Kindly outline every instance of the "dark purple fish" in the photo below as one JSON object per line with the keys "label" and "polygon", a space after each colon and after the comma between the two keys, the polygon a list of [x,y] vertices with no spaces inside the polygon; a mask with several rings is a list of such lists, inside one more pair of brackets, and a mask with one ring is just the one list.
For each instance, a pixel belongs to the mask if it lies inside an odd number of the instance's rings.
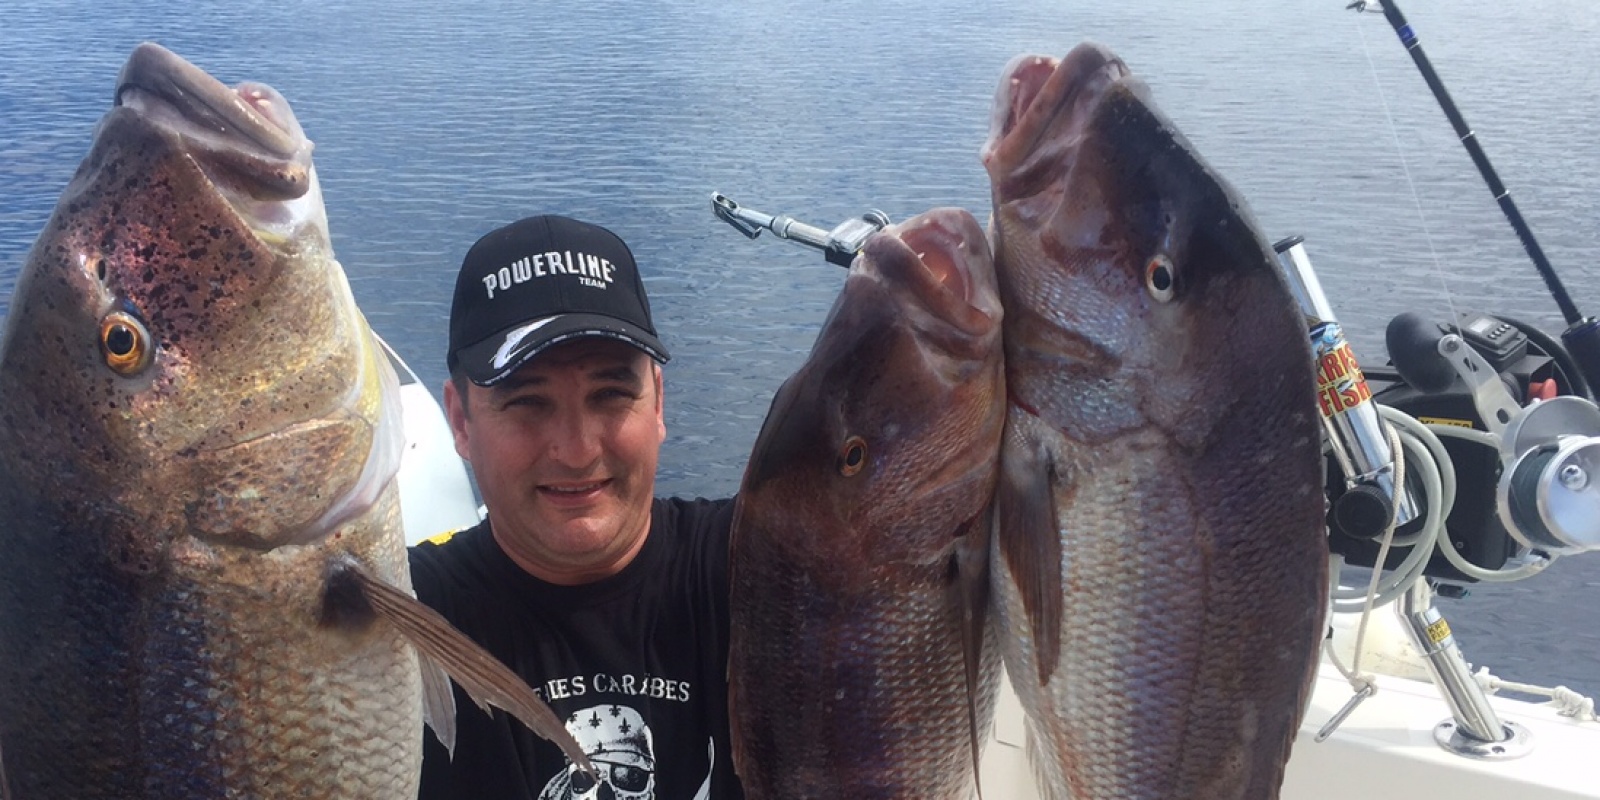
{"label": "dark purple fish", "polygon": [[1265,241],[1238,196],[1151,102],[1147,88],[1110,51],[1084,44],[1061,60],[1023,56],[1009,65],[997,95],[991,136],[982,154],[994,188],[992,234],[1004,308],[1009,409],[999,485],[994,580],[1007,672],[1023,703],[1042,792],[1048,798],[1275,798],[1314,672],[1327,598],[1320,439],[1306,327]]}
{"label": "dark purple fish", "polygon": [[780,388],[751,457],[738,502],[732,542],[732,629],[730,674],[735,766],[751,799],[816,798],[963,800],[972,794],[977,748],[992,718],[1000,658],[985,642],[988,539],[1004,404],[1000,335],[1001,315],[985,233],[966,211],[943,208],[881,231],[866,243],[805,365]]}

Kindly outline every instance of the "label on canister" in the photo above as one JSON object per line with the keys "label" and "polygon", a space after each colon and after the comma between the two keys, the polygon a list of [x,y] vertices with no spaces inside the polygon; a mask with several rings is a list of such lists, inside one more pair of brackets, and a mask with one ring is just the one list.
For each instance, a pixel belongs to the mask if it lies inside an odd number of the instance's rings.
{"label": "label on canister", "polygon": [[1371,400],[1371,394],[1358,363],[1338,324],[1334,322],[1325,322],[1312,329],[1310,333],[1313,351],[1317,366],[1316,374],[1318,403],[1324,416],[1330,419]]}
{"label": "label on canister", "polygon": [[1441,617],[1431,622],[1426,627],[1426,635],[1428,639],[1432,644],[1437,645],[1441,644],[1450,637],[1451,631],[1445,619]]}

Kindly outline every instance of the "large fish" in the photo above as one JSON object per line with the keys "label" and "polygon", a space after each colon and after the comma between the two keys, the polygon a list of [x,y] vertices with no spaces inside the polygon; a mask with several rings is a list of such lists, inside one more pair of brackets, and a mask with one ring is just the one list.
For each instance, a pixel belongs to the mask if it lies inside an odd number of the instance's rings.
{"label": "large fish", "polygon": [[[91,148],[29,256],[15,293],[0,350],[0,788],[7,799],[212,797],[401,798],[416,794],[425,683],[434,699],[450,696],[439,672],[422,669],[411,641],[464,682],[555,736],[565,737],[560,721],[502,672],[491,674],[464,638],[412,599],[393,479],[402,442],[394,377],[333,258],[309,143],[281,95],[252,82],[230,89],[161,47],[142,44],[128,60]],[[436,730],[452,728],[451,710],[434,704]]]}
{"label": "large fish", "polygon": [[1049,798],[1275,798],[1314,670],[1323,625],[1327,575],[1319,431],[1306,326],[1243,202],[1151,102],[1147,90],[1111,52],[1085,44],[1061,60],[1026,56],[1012,61],[1002,79],[983,159],[991,176],[994,208],[991,231],[1004,308],[1009,408],[997,501],[995,587],[1007,671],[1027,713],[1033,763]]}
{"label": "large fish", "polygon": [[985,233],[968,212],[943,208],[906,221],[870,238],[856,261],[807,361],[779,390],[753,451],[733,521],[730,684],[734,765],[751,800],[830,798],[930,800],[970,796],[978,745],[992,718],[1000,657],[985,641],[988,533],[1004,409],[999,306]]}

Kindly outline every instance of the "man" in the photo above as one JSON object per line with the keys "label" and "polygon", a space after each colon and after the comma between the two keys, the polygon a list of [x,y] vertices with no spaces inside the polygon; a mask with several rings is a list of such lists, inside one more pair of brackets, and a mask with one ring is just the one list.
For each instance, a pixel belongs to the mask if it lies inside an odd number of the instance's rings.
{"label": "man", "polygon": [[655,332],[644,287],[631,253],[621,239],[603,228],[554,215],[523,219],[487,234],[468,251],[458,276],[451,315],[445,407],[458,452],[470,462],[489,514],[475,527],[413,548],[410,567],[418,597],[501,658],[542,694],[592,759],[599,777],[573,769],[559,750],[501,712],[486,714],[457,689],[457,747],[452,760],[430,733],[426,738],[421,798],[685,800],[741,797],[729,753],[726,672],[728,626],[727,549],[733,502],[652,498],[658,453],[665,436],[661,365],[670,357]]}

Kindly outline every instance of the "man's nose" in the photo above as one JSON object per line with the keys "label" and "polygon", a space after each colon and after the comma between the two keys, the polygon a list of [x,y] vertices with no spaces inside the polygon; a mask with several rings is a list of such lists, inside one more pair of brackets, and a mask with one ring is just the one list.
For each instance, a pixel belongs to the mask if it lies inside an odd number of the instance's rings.
{"label": "man's nose", "polygon": [[585,414],[581,408],[569,410],[554,419],[550,439],[550,455],[561,464],[574,467],[587,467],[599,458],[602,427],[593,415]]}

